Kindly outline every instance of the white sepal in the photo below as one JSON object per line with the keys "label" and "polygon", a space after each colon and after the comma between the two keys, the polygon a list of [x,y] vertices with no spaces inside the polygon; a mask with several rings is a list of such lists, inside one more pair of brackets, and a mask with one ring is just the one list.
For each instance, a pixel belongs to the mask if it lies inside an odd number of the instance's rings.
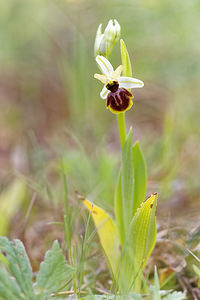
{"label": "white sepal", "polygon": [[112,72],[114,71],[112,66],[110,62],[103,56],[98,55],[96,58],[96,61],[99,66],[100,70],[101,68],[102,73],[109,77]]}
{"label": "white sepal", "polygon": [[94,78],[99,80],[103,83],[106,84],[107,82],[108,81],[106,76],[102,74],[96,74],[95,72],[94,77]]}
{"label": "white sepal", "polygon": [[144,85],[143,81],[139,80],[135,78],[129,77],[121,77],[118,79],[119,85],[119,87],[122,88],[130,89],[131,88],[142,88]]}
{"label": "white sepal", "polygon": [[101,92],[100,91],[100,96],[102,99],[106,99],[109,92],[110,91],[106,88],[105,84],[104,86]]}

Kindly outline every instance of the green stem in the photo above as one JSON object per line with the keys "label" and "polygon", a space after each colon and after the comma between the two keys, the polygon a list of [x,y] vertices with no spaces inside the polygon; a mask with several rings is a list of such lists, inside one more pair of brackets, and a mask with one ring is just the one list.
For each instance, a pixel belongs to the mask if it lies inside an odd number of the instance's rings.
{"label": "green stem", "polygon": [[125,113],[119,113],[117,116],[118,125],[120,138],[121,148],[122,151],[123,147],[126,137],[126,128]]}

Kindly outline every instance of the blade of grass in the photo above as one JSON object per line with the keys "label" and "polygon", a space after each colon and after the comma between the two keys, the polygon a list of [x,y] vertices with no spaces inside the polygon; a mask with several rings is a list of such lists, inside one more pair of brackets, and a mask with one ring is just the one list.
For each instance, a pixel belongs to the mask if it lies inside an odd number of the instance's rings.
{"label": "blade of grass", "polygon": [[65,242],[66,240],[69,255],[70,263],[72,259],[71,250],[71,234],[72,236],[71,230],[69,214],[69,210],[68,195],[67,181],[67,177],[65,173],[63,161],[63,158],[61,158],[61,167],[63,183],[64,193],[64,199],[65,209],[64,220],[65,238]]}
{"label": "blade of grass", "polygon": [[89,213],[89,215],[87,221],[85,232],[85,233],[83,241],[81,255],[78,269],[79,275],[79,291],[78,289],[79,299],[80,297],[81,286],[83,281],[84,266],[84,262],[85,256],[87,245],[88,231],[91,218],[92,211],[93,205]]}

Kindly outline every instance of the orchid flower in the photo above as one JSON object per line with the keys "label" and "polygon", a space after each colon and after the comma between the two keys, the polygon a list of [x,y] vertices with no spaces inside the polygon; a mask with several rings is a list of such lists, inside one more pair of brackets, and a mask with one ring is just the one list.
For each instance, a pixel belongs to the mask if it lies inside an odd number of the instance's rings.
{"label": "orchid flower", "polygon": [[103,74],[94,74],[94,77],[104,83],[104,86],[99,96],[103,99],[107,99],[106,107],[110,109],[110,111],[117,114],[125,111],[131,108],[133,101],[132,103],[133,96],[131,92],[126,89],[139,88],[144,87],[144,83],[140,80],[130,77],[126,77],[120,76],[122,71],[122,65],[118,66],[116,70],[114,70],[110,62],[103,56],[96,56],[96,61],[99,67]]}

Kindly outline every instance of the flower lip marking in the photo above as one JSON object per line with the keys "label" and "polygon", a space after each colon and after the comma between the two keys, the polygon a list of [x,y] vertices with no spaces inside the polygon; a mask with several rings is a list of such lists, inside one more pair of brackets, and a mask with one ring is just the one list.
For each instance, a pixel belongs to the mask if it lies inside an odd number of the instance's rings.
{"label": "flower lip marking", "polygon": [[113,82],[108,83],[106,86],[107,89],[113,93],[117,91],[119,87],[119,83],[117,81],[113,81]]}
{"label": "flower lip marking", "polygon": [[133,95],[127,90],[123,88],[118,88],[119,84],[117,83],[108,88],[113,90],[107,95],[107,101],[106,106],[114,113],[119,113],[127,110],[130,109],[133,103],[131,99],[133,98]]}
{"label": "flower lip marking", "polygon": [[97,55],[96,60],[103,74],[94,74],[94,77],[104,83],[104,86],[100,94],[102,99],[107,99],[107,103],[106,106],[114,113],[120,113],[130,109],[133,103],[132,101],[133,95],[126,89],[136,88],[140,88],[144,86],[144,83],[140,80],[130,77],[124,77],[120,76],[122,71],[122,66],[119,66],[115,71],[110,62],[103,56]]}
{"label": "flower lip marking", "polygon": [[119,88],[119,84],[118,81],[114,81],[107,84],[106,87],[110,92],[107,96],[107,101],[106,105],[108,109],[109,107],[111,111],[116,113],[117,112],[121,112],[126,110],[132,106],[132,102],[131,98],[133,98],[133,95],[127,90],[123,88]]}

